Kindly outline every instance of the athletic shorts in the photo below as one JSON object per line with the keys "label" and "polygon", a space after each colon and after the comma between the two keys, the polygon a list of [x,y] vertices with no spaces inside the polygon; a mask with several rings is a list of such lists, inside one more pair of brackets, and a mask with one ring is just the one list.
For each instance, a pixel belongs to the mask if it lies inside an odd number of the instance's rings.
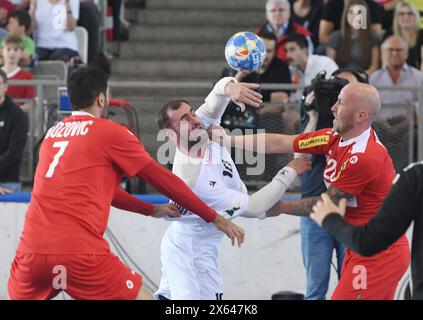
{"label": "athletic shorts", "polygon": [[53,298],[63,290],[74,299],[106,300],[117,299],[131,300],[136,298],[142,286],[142,277],[125,265],[111,252],[104,255],[83,254],[69,255],[49,255],[17,252],[11,267],[10,276],[8,283],[8,294],[10,299],[37,300],[44,300]]}
{"label": "athletic shorts", "polygon": [[223,279],[217,267],[217,261],[220,248],[223,238],[223,233],[216,231],[214,225],[205,225],[204,228],[192,233],[187,233],[183,225],[179,223],[173,222],[169,227],[162,240],[161,245],[162,276],[160,282],[159,288],[155,295],[157,299],[184,300],[219,300],[223,299]]}
{"label": "athletic shorts", "polygon": [[401,241],[392,245],[386,250],[371,257],[364,257],[357,254],[348,249],[346,251],[340,280],[330,300],[392,300],[394,299],[397,286],[402,277],[407,270],[410,262],[410,253],[408,241]]}

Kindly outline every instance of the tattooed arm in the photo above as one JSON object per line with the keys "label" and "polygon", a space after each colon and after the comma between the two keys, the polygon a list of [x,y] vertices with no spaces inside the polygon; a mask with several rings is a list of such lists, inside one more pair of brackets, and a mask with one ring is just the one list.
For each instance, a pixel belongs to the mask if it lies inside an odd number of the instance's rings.
{"label": "tattooed arm", "polygon": [[[277,216],[281,214],[285,214],[299,216],[308,216],[312,211],[313,206],[315,205],[318,200],[322,200],[320,196],[316,196],[299,200],[291,201],[282,201],[282,200],[277,203],[270,209],[266,213],[267,217]],[[327,189],[327,193],[333,201],[337,204],[341,198],[347,198],[347,202],[353,196],[331,186]]]}

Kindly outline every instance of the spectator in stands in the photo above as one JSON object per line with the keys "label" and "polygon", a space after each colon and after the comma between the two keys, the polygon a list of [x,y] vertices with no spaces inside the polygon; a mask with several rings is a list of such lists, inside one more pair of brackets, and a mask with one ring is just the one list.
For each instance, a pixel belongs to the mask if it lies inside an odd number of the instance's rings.
{"label": "spectator in stands", "polygon": [[[334,71],[338,69],[338,65],[329,57],[318,55],[309,55],[308,47],[308,42],[303,36],[297,35],[289,35],[284,41],[287,59],[291,68],[295,73],[299,74],[296,82],[303,85],[308,86],[310,85],[312,80],[319,72],[324,71],[326,72],[326,77],[329,77]],[[295,100],[299,101],[302,95],[302,90],[299,90],[295,96]]]}
{"label": "spectator in stands", "polygon": [[267,0],[266,5],[266,12],[267,22],[255,32],[260,36],[266,33],[271,33],[275,35],[277,39],[276,54],[277,57],[287,63],[283,41],[289,34],[297,34],[305,36],[307,38],[310,55],[313,51],[313,42],[311,36],[311,32],[299,24],[292,21],[291,14],[290,4],[288,0]]}
{"label": "spectator in stands", "polygon": [[[326,55],[336,61],[341,68],[345,67],[359,70],[364,70],[369,75],[379,67],[379,38],[366,26],[370,25],[370,16],[361,11],[369,12],[365,0],[351,0],[344,8],[340,30],[335,31],[330,35],[326,50]],[[367,18],[367,20],[358,20],[365,23],[365,25],[357,24],[357,18],[361,15]]]}
{"label": "spectator in stands", "polygon": [[13,103],[12,99],[4,94],[7,90],[7,75],[0,69],[0,155],[0,192],[1,194],[21,191],[21,184],[19,178],[19,174],[23,151],[26,142],[28,129],[29,128],[27,115],[17,106]]}
{"label": "spectator in stands", "polygon": [[14,5],[14,10],[18,11],[23,10],[27,10],[29,5],[29,0],[13,0],[9,1]]}
{"label": "spectator in stands", "polygon": [[419,13],[420,17],[420,28],[423,28],[423,1],[421,0],[408,0],[408,2],[409,2],[415,6]]}
{"label": "spectator in stands", "polygon": [[393,29],[387,31],[384,36],[384,40],[393,35],[402,37],[408,44],[408,56],[407,63],[411,66],[423,71],[422,55],[423,45],[423,31],[420,27],[419,20],[420,22],[420,16],[415,6],[408,2],[399,2],[396,7],[394,16]]}
{"label": "spectator in stands", "polygon": [[69,62],[79,56],[78,53],[77,40],[75,31],[79,14],[79,0],[31,0],[30,10],[29,10],[35,30],[35,41],[37,46],[36,51],[39,60],[61,60]]}
{"label": "spectator in stands", "polygon": [[[388,91],[380,90],[380,97],[383,105],[380,113],[381,119],[375,123],[375,127],[378,131],[381,140],[388,149],[393,159],[396,171],[403,169],[409,161],[408,157],[409,139],[408,130],[410,122],[414,120],[415,115],[410,114],[409,108],[402,108],[398,105],[387,108],[386,104],[397,104],[401,105],[414,104],[418,98],[416,92],[404,91]],[[370,75],[369,83],[375,86],[423,86],[423,73],[417,69],[407,64],[408,48],[407,43],[402,37],[396,36],[391,36],[382,43],[382,59],[384,63],[384,67]]]}
{"label": "spectator in stands", "polygon": [[317,47],[319,38],[319,29],[320,21],[322,16],[323,8],[323,0],[289,0],[291,5],[291,13],[292,21],[301,25],[312,33],[312,38],[315,49]]}
{"label": "spectator in stands", "polygon": [[7,29],[6,28],[9,18],[12,13],[14,9],[14,5],[8,0],[0,0],[0,39],[4,38],[8,33]]}
{"label": "spectator in stands", "polygon": [[[27,66],[31,65],[33,56],[35,55],[35,43],[27,34],[31,24],[31,20],[30,16],[27,11],[14,11],[9,19],[7,27],[9,32],[9,35],[21,38],[23,42],[23,51],[21,59],[19,62],[19,66]],[[0,56],[1,64],[3,64],[3,57],[1,52]],[[4,40],[0,43],[0,48],[2,48]]]}
{"label": "spectator in stands", "polygon": [[374,0],[380,5],[381,9],[381,15],[382,21],[381,25],[383,30],[388,30],[392,29],[395,8],[397,4],[400,0]]}
{"label": "spectator in stands", "polygon": [[[29,71],[23,70],[19,67],[19,62],[23,54],[23,40],[19,37],[10,35],[6,37],[3,41],[2,56],[3,54],[4,64],[1,68],[7,75],[8,80],[32,80],[33,78],[32,74]],[[35,99],[35,90],[33,86],[27,85],[20,86],[16,85],[9,85],[6,94],[14,99]],[[26,102],[22,103],[19,103],[19,105],[24,111],[28,111],[29,107],[31,106],[31,102]]]}
{"label": "spectator in stands", "polygon": [[[330,0],[324,7],[319,29],[319,43],[325,45],[328,43],[329,37],[332,32],[341,29],[342,14],[344,10],[344,5],[349,0]],[[379,5],[375,1],[371,0],[365,0],[369,9],[370,15],[371,27],[371,31],[377,35],[381,34],[381,18],[381,9]]]}
{"label": "spectator in stands", "polygon": [[113,23],[113,39],[116,40],[120,40],[121,38],[121,24],[120,17],[122,2],[122,0],[107,0],[108,5],[112,7]]}
{"label": "spectator in stands", "polygon": [[[376,71],[371,75],[369,80],[370,84],[377,86],[421,86],[423,83],[423,73],[419,70],[411,66],[407,63],[408,55],[409,51],[407,42],[401,36],[391,36],[382,43],[382,59],[384,66],[380,69]],[[382,90],[380,93],[381,103],[415,103],[418,98],[416,92],[404,91],[387,91]]]}
{"label": "spectator in stands", "polygon": [[88,62],[91,62],[99,51],[100,43],[100,14],[99,10],[97,6],[93,0],[80,0],[80,10],[79,14],[78,25],[83,27],[87,30],[88,34]]}

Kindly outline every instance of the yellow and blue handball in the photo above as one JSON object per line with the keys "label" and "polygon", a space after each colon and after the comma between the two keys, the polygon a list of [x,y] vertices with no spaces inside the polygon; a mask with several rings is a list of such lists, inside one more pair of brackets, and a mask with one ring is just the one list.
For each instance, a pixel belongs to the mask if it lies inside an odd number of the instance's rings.
{"label": "yellow and blue handball", "polygon": [[230,67],[238,71],[242,71],[253,72],[258,70],[262,65],[264,61],[266,53],[265,44],[261,38],[252,32],[238,32],[231,37],[226,44],[225,49],[225,57]]}

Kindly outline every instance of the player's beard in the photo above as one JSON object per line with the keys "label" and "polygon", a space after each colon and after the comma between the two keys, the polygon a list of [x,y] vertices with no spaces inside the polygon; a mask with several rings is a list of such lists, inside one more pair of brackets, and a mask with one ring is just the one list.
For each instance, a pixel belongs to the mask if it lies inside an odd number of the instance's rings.
{"label": "player's beard", "polygon": [[341,121],[338,119],[334,119],[333,124],[333,129],[341,136],[353,128],[353,126],[352,119]]}

